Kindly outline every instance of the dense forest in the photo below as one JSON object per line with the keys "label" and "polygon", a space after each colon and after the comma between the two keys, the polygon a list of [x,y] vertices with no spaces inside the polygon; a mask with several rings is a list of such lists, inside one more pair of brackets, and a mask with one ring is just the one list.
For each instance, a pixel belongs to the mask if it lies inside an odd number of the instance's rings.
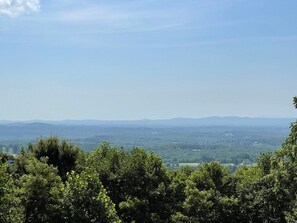
{"label": "dense forest", "polygon": [[[84,151],[91,151],[103,142],[107,141],[118,148],[123,147],[127,151],[132,150],[135,146],[145,148],[146,151],[151,151],[161,156],[163,162],[167,167],[172,168],[185,164],[195,166],[205,162],[217,161],[228,166],[233,167],[243,164],[250,164],[255,163],[261,153],[276,151],[282,144],[290,132],[289,125],[296,119],[262,119],[266,122],[261,122],[257,119],[253,118],[248,119],[250,124],[241,123],[243,118],[235,117],[233,121],[226,117],[218,118],[211,122],[203,123],[206,125],[197,125],[185,123],[183,126],[173,124],[154,126],[146,124],[140,125],[136,125],[130,122],[125,126],[121,126],[120,123],[112,123],[112,126],[108,126],[96,125],[96,122],[92,122],[87,125],[83,125],[80,123],[67,125],[63,124],[49,124],[42,122],[1,124],[0,120],[0,151],[13,155],[20,153],[20,148],[25,147],[30,143],[35,143],[37,138],[46,138],[53,135],[66,139],[73,144],[78,146]],[[201,119],[193,119],[194,122]],[[219,122],[224,122],[221,126]]]}
{"label": "dense forest", "polygon": [[[23,222],[27,223],[60,222],[70,223],[93,222],[107,223],[112,222],[124,222],[147,223],[151,222],[194,223],[228,223],[237,222],[248,223],[263,222],[267,223],[278,222],[297,222],[297,216],[297,123],[292,123],[290,133],[280,149],[273,153],[262,154],[253,166],[242,166],[232,174],[222,165],[217,162],[204,163],[196,169],[187,166],[176,169],[168,169],[158,155],[140,148],[135,148],[129,151],[113,146],[106,142],[88,153],[66,140],[55,137],[43,138],[23,149],[15,157],[2,153],[0,159],[0,222]],[[297,109],[297,100],[295,96],[294,104]]]}

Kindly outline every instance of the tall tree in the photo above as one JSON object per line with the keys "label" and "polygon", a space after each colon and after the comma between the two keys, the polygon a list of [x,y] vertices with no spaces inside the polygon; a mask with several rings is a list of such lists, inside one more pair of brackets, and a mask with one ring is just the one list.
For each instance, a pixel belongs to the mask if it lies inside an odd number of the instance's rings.
{"label": "tall tree", "polygon": [[107,195],[106,191],[94,171],[90,169],[86,169],[80,174],[75,173],[74,171],[69,174],[63,194],[63,205],[64,219],[65,223],[82,223],[80,222],[89,223],[95,222],[98,223],[119,223],[121,222],[118,217],[115,210],[115,206]]}
{"label": "tall tree", "polygon": [[22,209],[20,206],[19,200],[16,195],[16,188],[14,184],[13,179],[11,175],[8,170],[8,165],[5,163],[0,163],[0,223],[19,223],[23,221]]}
{"label": "tall tree", "polygon": [[[263,222],[267,223],[274,222],[283,223],[287,222],[286,217],[292,220],[294,217],[294,209],[296,193],[297,181],[297,125],[296,122],[291,124],[291,131],[289,136],[279,150],[274,154],[266,154],[262,155],[255,166],[250,168],[238,170],[235,175],[237,180],[237,192],[240,202],[241,211],[243,214],[245,220],[242,222]],[[295,107],[297,100],[295,96],[294,101]]]}
{"label": "tall tree", "polygon": [[82,156],[82,151],[76,146],[75,146],[66,140],[61,140],[58,138],[53,136],[48,138],[43,139],[39,139],[35,144],[30,144],[29,149],[37,159],[47,158],[47,163],[52,165],[58,168],[58,172],[61,177],[65,182],[66,178],[66,174],[76,168],[76,163],[80,156]]}
{"label": "tall tree", "polygon": [[173,207],[172,196],[170,196],[170,178],[159,156],[152,153],[147,153],[144,149],[136,148],[129,152],[124,151],[111,146],[107,143],[103,143],[100,147],[96,149],[87,161],[87,165],[96,169],[96,171],[100,180],[106,189],[113,202],[115,203],[117,211],[121,219],[125,222],[166,222],[170,217]]}
{"label": "tall tree", "polygon": [[178,212],[172,219],[176,222],[187,222],[192,223],[196,222],[207,223],[217,223],[238,222],[239,210],[238,199],[234,195],[235,189],[233,180],[226,168],[215,162],[203,164],[197,171],[192,172],[186,183],[187,185],[185,190],[186,196],[182,212]]}
{"label": "tall tree", "polygon": [[20,181],[20,187],[19,191],[22,204],[24,208],[25,219],[24,223],[39,223],[58,222],[62,222],[61,215],[62,190],[63,186],[62,180],[58,174],[57,168],[50,166],[46,163],[38,160],[34,158],[28,162],[29,163],[25,167],[28,173],[21,176]]}

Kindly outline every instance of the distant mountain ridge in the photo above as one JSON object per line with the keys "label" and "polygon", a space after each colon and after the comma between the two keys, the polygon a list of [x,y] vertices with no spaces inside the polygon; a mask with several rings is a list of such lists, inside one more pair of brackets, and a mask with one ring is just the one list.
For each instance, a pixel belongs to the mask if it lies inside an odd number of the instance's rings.
{"label": "distant mountain ridge", "polygon": [[217,117],[195,118],[177,118],[169,119],[151,120],[147,119],[141,120],[112,120],[108,121],[98,120],[72,120],[52,121],[40,120],[22,121],[18,121],[0,120],[0,125],[21,126],[26,125],[41,126],[45,127],[46,125],[73,126],[149,126],[162,126],[166,127],[175,126],[179,127],[186,126],[190,127],[193,126],[253,126],[257,127],[264,126],[288,126],[297,119],[293,118],[256,118],[229,116],[231,117]]}

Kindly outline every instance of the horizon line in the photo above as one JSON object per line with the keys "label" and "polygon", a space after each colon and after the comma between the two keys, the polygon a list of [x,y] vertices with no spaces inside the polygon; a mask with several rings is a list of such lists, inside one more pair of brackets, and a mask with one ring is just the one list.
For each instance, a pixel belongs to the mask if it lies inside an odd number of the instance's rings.
{"label": "horizon line", "polygon": [[89,121],[110,122],[124,122],[143,121],[165,121],[183,119],[193,120],[194,119],[199,119],[220,118],[236,118],[257,119],[297,119],[297,117],[291,117],[287,116],[283,117],[278,117],[272,116],[274,117],[264,116],[206,116],[202,117],[181,117],[165,118],[153,119],[149,118],[135,119],[95,119],[91,118],[83,119],[0,119],[0,122],[55,122],[80,121]]}

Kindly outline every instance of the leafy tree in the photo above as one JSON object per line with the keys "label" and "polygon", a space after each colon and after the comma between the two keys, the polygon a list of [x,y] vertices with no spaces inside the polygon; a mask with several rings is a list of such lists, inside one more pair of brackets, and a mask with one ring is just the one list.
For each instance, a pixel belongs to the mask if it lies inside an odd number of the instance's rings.
{"label": "leafy tree", "polygon": [[[294,217],[294,209],[293,211],[297,184],[297,165],[296,161],[297,155],[297,147],[296,143],[297,135],[297,126],[295,122],[291,126],[291,133],[281,148],[274,154],[265,154],[260,157],[255,167],[247,168],[236,171],[235,177],[237,180],[237,192],[240,202],[241,212],[243,217],[242,222],[277,222],[282,223],[287,222],[286,218],[292,220]],[[296,96],[294,102],[296,106]]]}
{"label": "leafy tree", "polygon": [[0,151],[0,164],[6,163],[8,161],[13,160],[13,156],[7,154]]}
{"label": "leafy tree", "polygon": [[297,219],[297,200],[295,197],[295,200],[292,206],[292,207],[291,211],[286,213],[286,222],[289,223],[296,223]]}
{"label": "leafy tree", "polygon": [[75,169],[77,160],[82,156],[82,151],[77,147],[70,143],[66,140],[61,140],[58,138],[53,136],[48,138],[38,140],[37,143],[29,145],[29,149],[37,159],[47,158],[47,163],[52,165],[58,168],[58,173],[65,182],[67,173]]}
{"label": "leafy tree", "polygon": [[291,197],[289,188],[290,180],[287,173],[287,169],[282,164],[278,163],[277,158],[271,154],[266,154],[261,156],[256,165],[252,167],[245,166],[237,170],[235,174],[237,189],[236,193],[239,201],[241,212],[241,222],[285,222],[285,213],[290,209]]}
{"label": "leafy tree", "polygon": [[14,158],[13,163],[13,174],[16,179],[19,179],[22,175],[27,174],[28,174],[28,169],[27,167],[31,160],[36,159],[31,152],[22,148],[17,156]]}
{"label": "leafy tree", "polygon": [[[67,141],[53,137],[38,140],[36,144],[29,144],[29,150],[22,149],[17,157],[10,157],[4,154],[0,153],[0,223],[41,223],[57,222],[66,223],[91,222],[106,223],[110,222],[159,223],[249,223],[253,222],[274,223],[297,222],[297,122],[291,124],[291,133],[278,151],[261,155],[254,166],[242,166],[232,176],[225,167],[216,162],[205,163],[197,169],[186,167],[169,171],[164,166],[161,158],[157,155],[140,148],[135,148],[128,152],[122,149],[118,149],[105,142],[91,153],[85,156],[81,150]],[[297,97],[294,97],[294,105],[297,109]]]}
{"label": "leafy tree", "polygon": [[240,222],[261,222],[258,218],[258,212],[257,214],[258,209],[254,207],[254,200],[255,195],[254,190],[254,185],[257,181],[261,179],[262,175],[261,176],[262,171],[260,170],[259,166],[249,167],[245,165],[238,168],[234,175],[234,178],[236,182],[236,191],[235,195],[239,201],[240,211]]}
{"label": "leafy tree", "polygon": [[[277,151],[275,156],[272,159],[272,167],[271,176],[273,173],[274,180],[273,191],[274,203],[274,207],[270,208],[270,212],[275,213],[274,219],[276,219],[280,222],[293,222],[297,221],[296,214],[296,203],[295,198],[297,194],[296,192],[297,182],[297,122],[291,123],[291,131],[288,137],[282,146],[282,148]],[[297,97],[294,97],[294,105],[297,109]]]}
{"label": "leafy tree", "polygon": [[57,168],[47,165],[46,161],[42,162],[36,159],[31,159],[28,163],[25,168],[28,173],[21,176],[20,181],[20,187],[19,192],[22,204],[24,208],[25,223],[61,222],[61,213],[62,191],[63,185],[60,177],[58,174]]}
{"label": "leafy tree", "polygon": [[11,175],[8,170],[8,166],[9,165],[0,163],[0,223],[15,223],[22,222],[22,211],[20,207],[19,206],[19,201],[16,195],[16,188],[14,184],[13,179]]}
{"label": "leafy tree", "polygon": [[108,193],[108,195],[116,205],[116,206],[125,199],[124,191],[122,189],[123,185],[128,180],[125,178],[123,178],[123,172],[128,161],[128,154],[124,150],[120,150],[111,146],[109,143],[105,142],[101,144],[101,146],[95,149],[92,154],[88,157],[86,162],[86,166],[93,168],[97,173],[100,180],[104,186]]}
{"label": "leafy tree", "polygon": [[65,222],[78,223],[84,222],[86,223],[90,222],[105,223],[119,223],[120,221],[117,215],[115,210],[115,206],[107,195],[106,191],[94,171],[90,169],[86,169],[80,174],[78,174],[73,171],[68,175],[68,179],[63,193],[63,197],[64,217]]}
{"label": "leafy tree", "polygon": [[[172,216],[173,222],[177,222],[181,221],[182,222],[186,220],[185,216],[181,214],[181,213],[183,209],[183,202],[185,201],[186,197],[185,189],[187,184],[186,183],[189,177],[195,170],[194,168],[187,166],[183,166],[185,167],[180,167],[179,169],[171,171],[170,173],[171,181],[170,188],[172,192],[171,194],[171,198],[173,203],[172,208]],[[182,219],[184,220],[179,220]]]}
{"label": "leafy tree", "polygon": [[238,222],[238,216],[239,212],[238,199],[232,195],[234,195],[235,188],[233,184],[232,178],[226,168],[215,162],[203,164],[197,171],[192,172],[192,173],[187,181],[187,185],[185,190],[186,196],[182,212],[178,212],[172,219],[176,222],[199,222],[203,223],[210,222]]}
{"label": "leafy tree", "polygon": [[[123,176],[125,179],[129,179],[123,186],[127,199],[129,200],[121,202],[119,212],[128,223],[131,219],[125,217],[128,213],[132,213],[133,215],[128,214],[135,222],[165,222],[169,219],[174,206],[171,199],[170,179],[160,157],[152,153],[146,153],[144,149],[136,148],[130,153],[129,161]],[[141,207],[141,212],[134,212],[130,210],[137,209],[136,207]]]}
{"label": "leafy tree", "polygon": [[106,189],[113,202],[115,203],[117,211],[121,219],[125,222],[153,222],[166,222],[170,217],[173,208],[170,193],[170,179],[160,157],[152,153],[147,153],[144,149],[136,148],[128,153],[111,146],[107,143],[103,143],[100,147],[96,149],[92,155],[87,160],[87,165],[96,169],[96,171],[100,180]]}

